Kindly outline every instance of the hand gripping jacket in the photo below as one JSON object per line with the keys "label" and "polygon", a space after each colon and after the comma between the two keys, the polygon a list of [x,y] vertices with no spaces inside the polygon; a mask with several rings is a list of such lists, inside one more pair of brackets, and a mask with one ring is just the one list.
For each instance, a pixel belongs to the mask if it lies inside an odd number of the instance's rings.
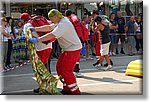
{"label": "hand gripping jacket", "polygon": [[[50,25],[50,24],[46,18],[42,16],[35,16],[31,18],[30,23],[31,23],[33,27],[37,27],[46,25]],[[50,31],[48,32],[38,32],[38,35],[41,36],[45,35],[47,33],[52,32]],[[43,42],[43,43],[47,44],[51,42],[56,40],[56,38],[50,40]]]}

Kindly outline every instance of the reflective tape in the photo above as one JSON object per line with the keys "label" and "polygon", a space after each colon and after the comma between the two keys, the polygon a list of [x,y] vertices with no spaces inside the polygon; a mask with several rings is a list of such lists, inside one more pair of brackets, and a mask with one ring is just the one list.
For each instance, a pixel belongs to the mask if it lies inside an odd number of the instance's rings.
{"label": "reflective tape", "polygon": [[72,89],[71,90],[72,92],[77,90],[78,88],[78,86],[77,86]]}
{"label": "reflective tape", "polygon": [[79,64],[79,62],[76,62],[76,64]]}
{"label": "reflective tape", "polygon": [[69,88],[75,87],[77,84],[75,83],[68,85]]}

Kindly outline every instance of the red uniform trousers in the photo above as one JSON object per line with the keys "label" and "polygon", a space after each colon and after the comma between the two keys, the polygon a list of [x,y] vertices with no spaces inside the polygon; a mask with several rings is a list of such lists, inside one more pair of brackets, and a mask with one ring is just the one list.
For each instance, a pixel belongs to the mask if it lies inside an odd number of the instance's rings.
{"label": "red uniform trousers", "polygon": [[96,56],[99,57],[101,56],[100,51],[100,41],[97,41],[95,47],[96,52]]}
{"label": "red uniform trousers", "polygon": [[61,53],[57,62],[56,69],[57,69],[57,73],[60,77],[61,75],[61,80],[63,84],[63,90],[68,93],[70,94],[79,95],[80,95],[80,91],[77,85],[75,75],[74,77],[73,71],[76,64],[77,60],[79,60],[81,49],[80,50],[72,51],[65,51],[62,53]]}
{"label": "red uniform trousers", "polygon": [[92,38],[94,43],[96,55],[97,57],[101,56],[100,51],[100,37],[99,33],[96,33],[92,35]]}
{"label": "red uniform trousers", "polygon": [[53,48],[49,48],[44,50],[38,51],[36,51],[37,54],[45,66],[46,62],[47,63],[51,53],[52,49]]}

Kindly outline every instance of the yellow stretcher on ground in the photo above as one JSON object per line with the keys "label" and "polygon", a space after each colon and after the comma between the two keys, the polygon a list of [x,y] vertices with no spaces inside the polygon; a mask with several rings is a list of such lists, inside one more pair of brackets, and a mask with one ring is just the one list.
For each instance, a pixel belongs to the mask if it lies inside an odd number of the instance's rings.
{"label": "yellow stretcher on ground", "polygon": [[126,71],[126,73],[124,74],[129,75],[142,77],[143,75],[143,65],[142,60],[133,60],[135,61],[131,61],[128,65]]}

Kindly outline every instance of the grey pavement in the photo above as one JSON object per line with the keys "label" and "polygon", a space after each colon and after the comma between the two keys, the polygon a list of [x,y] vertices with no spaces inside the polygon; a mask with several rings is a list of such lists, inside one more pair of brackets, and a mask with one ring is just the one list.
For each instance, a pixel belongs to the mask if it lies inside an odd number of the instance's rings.
{"label": "grey pavement", "polygon": [[[95,57],[94,60],[88,60],[86,61],[85,59],[81,58],[80,65],[80,71],[84,76],[85,77],[77,78],[77,82],[80,89],[82,95],[88,95],[115,94],[142,94],[142,82],[143,82],[142,78],[131,76],[126,76],[125,73],[127,66],[131,61],[139,59],[142,59],[142,56],[137,54],[133,56],[122,55],[120,54],[116,56],[111,56],[111,60],[112,59],[114,64],[113,67],[113,71],[107,71],[99,70],[91,65],[96,61]],[[35,92],[34,94],[32,90],[38,87],[36,80],[35,82],[35,77],[32,69],[32,65],[30,63],[26,63],[28,64],[10,71],[2,73],[1,77],[3,78],[3,93],[1,94],[10,95],[37,95]],[[55,77],[57,75],[56,71],[55,66],[57,62],[57,59],[52,59],[51,63],[51,67],[52,73]],[[58,87],[61,91],[62,87],[62,83],[60,81],[58,84]],[[105,69],[105,67],[102,67],[102,69]],[[16,65],[16,63],[12,64],[15,65]]]}

